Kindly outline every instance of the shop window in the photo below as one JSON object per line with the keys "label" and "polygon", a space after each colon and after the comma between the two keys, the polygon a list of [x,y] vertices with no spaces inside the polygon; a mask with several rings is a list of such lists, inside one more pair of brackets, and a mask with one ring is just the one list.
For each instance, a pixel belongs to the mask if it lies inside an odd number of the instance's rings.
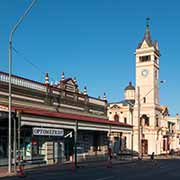
{"label": "shop window", "polygon": [[116,114],[115,113],[114,120],[115,121],[119,121],[119,116]]}
{"label": "shop window", "polygon": [[5,159],[8,157],[7,151],[8,152],[7,148],[7,144],[8,140],[7,142],[8,137],[7,132],[8,132],[6,128],[4,127],[0,127],[0,163],[1,161],[0,165],[2,163],[3,165],[3,161],[4,161],[5,164],[7,162],[5,161],[4,160]]}
{"label": "shop window", "polygon": [[96,152],[100,149],[98,148],[100,144],[100,134],[98,132],[94,132],[93,137],[93,151]]}
{"label": "shop window", "polygon": [[41,156],[44,156],[45,154],[45,145],[43,141],[43,139],[39,138],[35,139],[33,139],[32,142],[32,156],[36,157],[39,156],[37,157]]}
{"label": "shop window", "polygon": [[34,156],[38,156],[39,154],[39,145],[37,141],[35,140],[33,140],[32,143],[32,155]]}

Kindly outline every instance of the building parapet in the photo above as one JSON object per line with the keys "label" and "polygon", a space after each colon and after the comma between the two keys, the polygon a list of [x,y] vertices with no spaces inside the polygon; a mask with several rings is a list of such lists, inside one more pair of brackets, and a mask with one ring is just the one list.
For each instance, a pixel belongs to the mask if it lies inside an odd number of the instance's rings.
{"label": "building parapet", "polygon": [[[19,76],[15,76],[13,75],[11,79],[12,84],[19,86],[21,86],[27,88],[35,89],[36,90],[45,92],[46,90],[45,84],[44,86],[43,84],[33,81],[18,77]],[[9,77],[7,73],[1,72],[0,73],[0,81],[8,83],[9,81]]]}
{"label": "building parapet", "polygon": [[[72,80],[71,78],[67,78],[69,79],[63,81],[63,87],[60,83],[58,86],[53,85],[49,85],[21,77],[14,75],[13,74],[11,79],[12,85],[12,91],[13,103],[18,102],[22,102],[28,105],[26,106],[28,107],[30,103],[32,107],[35,103],[43,106],[45,105],[53,107],[60,109],[58,110],[65,108],[69,109],[73,111],[80,111],[85,112],[90,114],[94,114],[100,116],[106,116],[107,108],[107,101],[105,100],[94,98],[80,92],[78,90],[76,87],[78,87],[76,84],[67,84],[67,86],[66,85],[65,83],[73,83],[71,82],[67,82]],[[8,73],[2,72],[0,70],[0,86],[2,87],[0,90],[1,98],[3,101],[7,101],[8,93],[8,89],[9,77]],[[71,91],[65,87],[70,86],[69,85],[72,87],[74,85],[75,87],[75,91]]]}

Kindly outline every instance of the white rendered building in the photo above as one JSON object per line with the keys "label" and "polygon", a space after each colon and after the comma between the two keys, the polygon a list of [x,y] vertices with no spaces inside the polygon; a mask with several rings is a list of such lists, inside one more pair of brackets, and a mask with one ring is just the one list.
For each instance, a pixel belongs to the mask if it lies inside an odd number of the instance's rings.
{"label": "white rendered building", "polygon": [[179,147],[179,120],[178,116],[174,117],[173,118],[169,117],[168,108],[165,106],[160,105],[159,90],[160,81],[159,80],[159,61],[160,53],[157,41],[153,42],[151,38],[150,32],[149,23],[147,22],[146,28],[143,40],[139,44],[135,52],[136,62],[136,87],[134,87],[130,81],[129,85],[125,88],[124,93],[125,98],[123,101],[110,103],[108,107],[108,114],[109,120],[114,121],[118,121],[126,123],[133,125],[133,134],[124,134],[128,140],[126,148],[137,152],[141,155],[145,155],[154,153],[159,154],[168,153],[172,149],[176,151]]}

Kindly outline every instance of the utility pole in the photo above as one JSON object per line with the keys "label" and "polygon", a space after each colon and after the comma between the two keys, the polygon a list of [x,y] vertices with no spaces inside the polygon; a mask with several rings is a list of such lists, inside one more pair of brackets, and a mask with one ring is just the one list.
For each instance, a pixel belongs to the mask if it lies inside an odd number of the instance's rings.
{"label": "utility pole", "polygon": [[12,66],[12,41],[9,41],[9,104],[8,111],[9,109],[8,126],[9,124],[8,131],[8,172],[11,173],[12,160],[11,149],[11,116],[12,102],[11,87],[11,82]]}
{"label": "utility pole", "polygon": [[16,172],[16,147],[17,149],[16,144],[17,146],[16,139],[16,117],[14,117],[13,120],[14,124],[14,128],[12,129],[14,129],[13,136],[14,134],[13,146],[13,150],[14,164],[14,172]]}
{"label": "utility pole", "polygon": [[[134,136],[134,132],[132,127],[132,132],[131,141],[131,145],[132,157],[133,159],[133,150],[134,152],[133,148],[134,140],[133,141]],[[131,120],[131,124],[133,127],[133,108],[130,104],[129,106],[130,106]]]}
{"label": "utility pole", "polygon": [[20,168],[21,158],[20,145],[20,135],[21,121],[21,113],[19,112],[17,112],[18,124],[18,141],[17,142],[18,146],[17,144],[18,148],[18,165]]}
{"label": "utility pole", "polygon": [[11,118],[12,108],[12,89],[11,84],[12,68],[12,50],[13,36],[15,32],[24,19],[28,14],[34,5],[37,0],[32,0],[31,4],[29,5],[27,9],[22,16],[21,16],[17,22],[13,27],[10,33],[9,38],[9,47],[8,51],[9,63],[9,94],[8,109],[9,113],[8,122],[9,123],[8,130],[9,131],[8,134],[8,172],[11,173],[12,166],[12,162],[11,147],[12,146],[11,141],[11,122],[12,116]]}
{"label": "utility pole", "polygon": [[141,124],[140,119],[140,88],[138,85],[137,89],[138,103],[138,150],[139,154],[138,157],[140,160],[141,156],[141,127],[140,122]]}
{"label": "utility pole", "polygon": [[75,124],[74,137],[74,149],[75,163],[75,167],[77,167],[77,142],[78,128],[78,120],[76,120]]}

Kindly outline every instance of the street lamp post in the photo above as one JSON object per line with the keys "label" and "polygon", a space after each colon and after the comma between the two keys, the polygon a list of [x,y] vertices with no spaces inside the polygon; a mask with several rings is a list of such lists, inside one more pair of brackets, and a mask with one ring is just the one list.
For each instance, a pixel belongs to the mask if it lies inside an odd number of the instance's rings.
{"label": "street lamp post", "polygon": [[75,123],[74,136],[74,158],[75,168],[77,168],[78,161],[77,160],[77,144],[78,130],[78,121],[77,119]]}
{"label": "street lamp post", "polygon": [[[8,110],[9,114],[8,118],[9,122],[9,125],[8,130],[9,128],[8,137],[9,135],[8,144],[8,172],[11,173],[12,160],[11,153],[11,120],[12,104],[12,89],[11,84],[12,68],[12,48],[13,36],[15,32],[24,19],[28,14],[34,5],[37,0],[32,0],[31,4],[28,7],[24,13],[19,19],[15,25],[13,27],[10,33],[9,38],[9,48],[8,52],[9,56],[9,99],[8,103],[9,101]],[[14,161],[15,163],[15,158]]]}
{"label": "street lamp post", "polygon": [[140,88],[138,85],[137,89],[138,103],[138,150],[139,152],[138,157],[140,160],[141,156],[141,135],[140,122],[141,124],[140,119]]}

